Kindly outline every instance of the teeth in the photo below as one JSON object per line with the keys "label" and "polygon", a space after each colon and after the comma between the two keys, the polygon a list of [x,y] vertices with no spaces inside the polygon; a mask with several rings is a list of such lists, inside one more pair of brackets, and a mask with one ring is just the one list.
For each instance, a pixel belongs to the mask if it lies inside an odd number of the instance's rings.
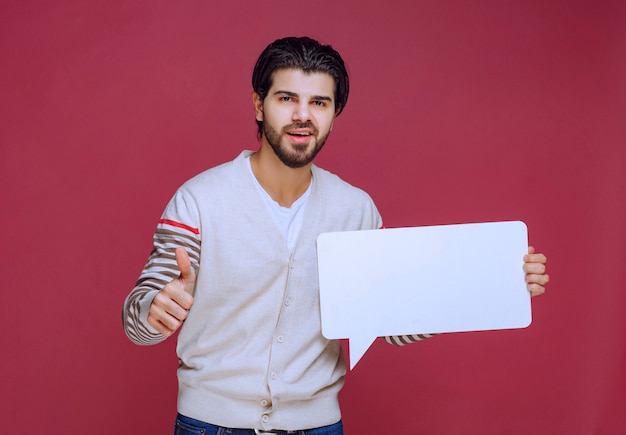
{"label": "teeth", "polygon": [[309,136],[310,134],[311,133],[303,132],[290,132],[289,134],[293,135],[304,136]]}

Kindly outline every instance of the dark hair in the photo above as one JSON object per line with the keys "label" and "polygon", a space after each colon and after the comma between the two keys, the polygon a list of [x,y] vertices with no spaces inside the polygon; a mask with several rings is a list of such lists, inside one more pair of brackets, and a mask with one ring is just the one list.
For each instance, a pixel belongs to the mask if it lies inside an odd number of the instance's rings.
{"label": "dark hair", "polygon": [[[349,92],[349,78],[344,62],[338,52],[329,45],[322,45],[315,40],[308,37],[286,37],[275,41],[266,47],[259,57],[253,70],[252,81],[253,89],[263,101],[272,85],[273,73],[280,69],[300,69],[307,73],[320,72],[330,74],[335,82],[335,111],[338,116],[345,107]],[[262,121],[257,121],[259,138],[262,133]]]}

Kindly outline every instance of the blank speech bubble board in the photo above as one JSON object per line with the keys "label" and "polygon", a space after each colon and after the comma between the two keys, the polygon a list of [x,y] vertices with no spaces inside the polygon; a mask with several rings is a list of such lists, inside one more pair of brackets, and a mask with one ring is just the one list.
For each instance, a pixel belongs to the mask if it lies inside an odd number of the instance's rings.
{"label": "blank speech bubble board", "polygon": [[523,269],[523,257],[528,251],[527,227],[523,222],[515,221],[325,233],[321,234],[317,241],[322,329],[323,336],[330,339],[349,338],[350,368],[354,367],[376,337],[383,336],[521,328],[526,327],[531,323],[530,296],[526,288]]}

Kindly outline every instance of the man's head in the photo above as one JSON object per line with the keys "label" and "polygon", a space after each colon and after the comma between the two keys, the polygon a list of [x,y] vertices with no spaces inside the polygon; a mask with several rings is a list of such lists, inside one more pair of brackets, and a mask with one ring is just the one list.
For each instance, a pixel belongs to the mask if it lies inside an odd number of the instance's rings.
{"label": "man's head", "polygon": [[[334,93],[335,115],[339,115],[342,111],[346,104],[349,92],[349,83],[348,74],[343,60],[337,51],[328,45],[322,45],[309,37],[288,37],[275,41],[266,47],[257,61],[252,76],[252,84],[254,92],[258,94],[263,101],[273,83],[274,73],[282,69],[299,69],[306,73],[327,73],[334,79]],[[259,138],[263,132],[263,122],[257,120]]]}

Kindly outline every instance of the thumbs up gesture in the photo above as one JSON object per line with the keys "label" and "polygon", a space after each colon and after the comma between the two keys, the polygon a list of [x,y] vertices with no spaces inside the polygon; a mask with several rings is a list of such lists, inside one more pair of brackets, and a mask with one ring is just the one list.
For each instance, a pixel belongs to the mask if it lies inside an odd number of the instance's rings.
{"label": "thumbs up gesture", "polygon": [[150,307],[147,322],[160,333],[166,336],[171,336],[182,324],[187,317],[194,300],[192,295],[195,284],[196,278],[195,272],[191,265],[188,255],[184,248],[176,248],[175,256],[177,264],[181,273],[179,277],[166,284],[163,288],[155,297]]}

